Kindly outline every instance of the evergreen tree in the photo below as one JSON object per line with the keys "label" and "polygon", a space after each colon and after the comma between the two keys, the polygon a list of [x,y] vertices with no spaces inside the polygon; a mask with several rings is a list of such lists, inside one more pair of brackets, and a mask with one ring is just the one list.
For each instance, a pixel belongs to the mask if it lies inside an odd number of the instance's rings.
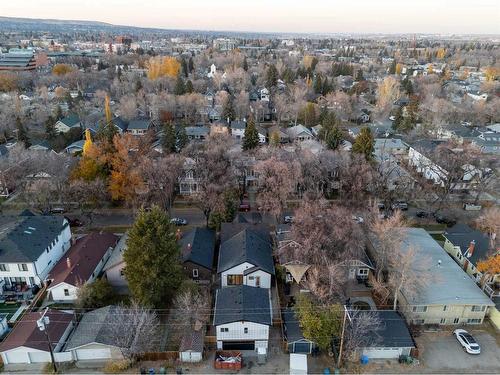
{"label": "evergreen tree", "polygon": [[360,81],[364,81],[364,78],[362,69],[358,69],[356,73],[356,78],[355,80],[359,82]]}
{"label": "evergreen tree", "polygon": [[177,132],[177,137],[176,144],[177,148],[179,151],[181,150],[188,144],[189,140],[187,135],[186,130],[184,126],[180,126]]}
{"label": "evergreen tree", "polygon": [[271,64],[268,69],[267,71],[266,78],[266,83],[269,89],[276,86],[277,84],[278,76],[278,72],[276,66],[273,64]]}
{"label": "evergreen tree", "polygon": [[31,146],[31,144],[28,133],[21,120],[18,116],[16,119],[17,137],[18,141],[23,142],[23,143],[26,149],[27,148]]}
{"label": "evergreen tree", "polygon": [[222,111],[222,117],[226,122],[229,118],[229,121],[233,121],[235,118],[235,114],[232,95],[229,95],[225,103],[224,104]]}
{"label": "evergreen tree", "polygon": [[188,69],[191,74],[194,70],[194,64],[193,59],[194,58],[190,57],[188,63]]}
{"label": "evergreen tree", "polygon": [[184,58],[181,60],[181,64],[182,74],[183,74],[185,78],[187,78],[189,74],[189,71],[188,64]]}
{"label": "evergreen tree", "polygon": [[243,61],[243,69],[246,71],[248,71],[248,64],[246,56]]}
{"label": "evergreen tree", "polygon": [[328,149],[335,150],[341,145],[343,140],[343,136],[342,132],[339,128],[338,126],[335,126],[327,133],[325,142]]}
{"label": "evergreen tree", "polygon": [[316,79],[314,81],[314,92],[317,94],[322,94],[322,91],[323,87],[322,82],[321,75],[318,74],[316,77]]}
{"label": "evergreen tree", "polygon": [[338,121],[336,116],[334,112],[327,112],[323,117],[321,123],[322,127],[319,133],[319,138],[324,141],[326,145],[329,149],[334,150],[338,148],[341,144],[343,139],[343,134],[341,130],[338,126]]}
{"label": "evergreen tree", "polygon": [[176,152],[176,145],[177,141],[176,132],[174,126],[171,122],[166,122],[163,127],[163,136],[161,142],[163,151],[166,153],[172,153]]}
{"label": "evergreen tree", "polygon": [[389,69],[389,74],[396,74],[396,65],[397,65],[395,60],[393,60]]}
{"label": "evergreen tree", "polygon": [[51,117],[53,116],[49,116],[47,120],[45,122],[45,129],[46,139],[50,141],[54,140],[57,136],[58,135],[55,127],[55,123],[53,118]]}
{"label": "evergreen tree", "polygon": [[54,116],[56,121],[61,120],[63,117],[62,109],[60,105],[59,104],[56,108],[56,111]]}
{"label": "evergreen tree", "polygon": [[371,130],[367,127],[362,128],[353,145],[352,150],[354,153],[363,154],[366,160],[369,161],[373,159],[374,147],[374,139]]}
{"label": "evergreen tree", "polygon": [[186,84],[185,85],[185,93],[193,93],[194,90],[193,85],[191,80],[187,80]]}
{"label": "evergreen tree", "polygon": [[179,75],[177,78],[174,90],[174,94],[177,95],[183,95],[185,92],[185,85],[183,80],[181,76]]}
{"label": "evergreen tree", "polygon": [[171,223],[166,213],[155,205],[150,212],[140,211],[133,226],[130,230],[126,249],[122,255],[127,266],[124,271],[132,297],[142,305],[154,308],[165,308],[175,295],[184,278],[180,260],[181,256],[179,247],[176,241],[175,228]]}
{"label": "evergreen tree", "polygon": [[395,116],[395,118],[392,125],[393,129],[399,129],[403,121],[403,110],[401,106],[400,105],[397,109]]}
{"label": "evergreen tree", "polygon": [[242,146],[243,150],[250,150],[256,148],[259,144],[259,136],[258,131],[255,125],[255,121],[254,121],[253,117],[250,117],[247,123],[247,125],[245,129],[243,142]]}

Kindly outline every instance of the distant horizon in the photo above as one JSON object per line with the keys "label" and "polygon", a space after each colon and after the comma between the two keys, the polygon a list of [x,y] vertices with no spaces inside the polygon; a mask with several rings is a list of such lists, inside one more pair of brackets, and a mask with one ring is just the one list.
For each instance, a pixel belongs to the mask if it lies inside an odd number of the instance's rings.
{"label": "distant horizon", "polygon": [[170,30],[257,33],[302,34],[306,35],[317,34],[323,35],[334,34],[372,34],[389,35],[393,34],[456,35],[500,35],[500,2],[496,0],[477,0],[472,3],[465,0],[422,0],[416,5],[409,7],[400,4],[399,0],[354,0],[348,3],[335,4],[334,0],[312,0],[305,2],[298,0],[277,0],[270,2],[263,0],[253,0],[250,6],[236,1],[228,0],[185,0],[179,4],[158,0],[149,0],[146,5],[135,0],[83,0],[77,5],[68,5],[68,0],[20,0],[3,4],[0,16],[7,17],[84,22],[102,22],[117,26],[122,26]]}

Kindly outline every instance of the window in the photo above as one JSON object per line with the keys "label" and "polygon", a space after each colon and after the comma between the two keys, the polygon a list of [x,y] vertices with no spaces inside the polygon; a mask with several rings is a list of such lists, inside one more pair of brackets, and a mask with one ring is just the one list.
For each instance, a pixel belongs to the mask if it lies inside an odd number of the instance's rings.
{"label": "window", "polygon": [[230,285],[242,285],[243,283],[243,275],[228,275],[227,278],[227,284]]}
{"label": "window", "polygon": [[0,264],[0,271],[8,271],[9,269],[8,270],[8,265],[6,264]]}
{"label": "window", "polygon": [[228,328],[220,328],[220,332],[228,332]]}
{"label": "window", "polygon": [[455,318],[453,322],[453,324],[458,324],[460,319],[459,318]]}
{"label": "window", "polygon": [[248,329],[246,326],[244,329],[244,333],[247,334],[248,333]]}
{"label": "window", "polygon": [[192,270],[193,279],[194,278],[198,278],[199,276],[199,270],[195,268]]}
{"label": "window", "polygon": [[445,318],[441,318],[440,323],[441,324],[445,324],[446,323],[446,319]]}
{"label": "window", "polygon": [[27,264],[23,263],[19,264],[18,263],[18,267],[19,271],[28,271],[28,269]]}
{"label": "window", "polygon": [[447,305],[444,305],[443,310],[444,311],[448,310],[447,309]]}
{"label": "window", "polygon": [[64,289],[64,294],[65,296],[69,296],[69,290],[68,289]]}
{"label": "window", "polygon": [[424,324],[425,322],[425,320],[423,319],[416,319],[412,321],[415,323],[413,324]]}
{"label": "window", "polygon": [[413,312],[426,312],[427,310],[427,306],[414,306],[413,308]]}
{"label": "window", "polygon": [[358,275],[368,275],[368,269],[359,269],[358,271]]}
{"label": "window", "polygon": [[120,276],[123,277],[124,277],[124,271],[122,268],[120,271]]}
{"label": "window", "polygon": [[477,305],[473,305],[471,309],[472,312],[477,312],[484,311],[484,305],[483,308],[481,306]]}
{"label": "window", "polygon": [[481,324],[481,321],[483,320],[479,319],[469,319],[471,318],[467,319],[467,323],[470,324]]}
{"label": "window", "polygon": [[254,276],[249,276],[248,279],[250,280],[254,280]]}

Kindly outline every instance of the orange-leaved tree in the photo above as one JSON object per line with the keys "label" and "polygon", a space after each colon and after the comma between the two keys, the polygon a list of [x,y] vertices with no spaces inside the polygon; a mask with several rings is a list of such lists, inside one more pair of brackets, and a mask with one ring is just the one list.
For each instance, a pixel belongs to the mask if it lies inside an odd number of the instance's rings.
{"label": "orange-leaved tree", "polygon": [[147,64],[147,68],[148,70],[147,75],[149,79],[154,80],[163,77],[168,77],[173,78],[178,76],[181,66],[180,62],[176,58],[172,57],[165,57],[158,56],[150,58]]}

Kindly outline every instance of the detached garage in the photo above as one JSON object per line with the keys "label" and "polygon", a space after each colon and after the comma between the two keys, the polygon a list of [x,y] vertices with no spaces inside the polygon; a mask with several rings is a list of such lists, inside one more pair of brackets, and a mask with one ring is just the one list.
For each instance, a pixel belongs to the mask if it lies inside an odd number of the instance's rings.
{"label": "detached garage", "polygon": [[381,323],[378,330],[367,332],[367,338],[368,345],[361,349],[361,353],[371,359],[398,359],[400,355],[410,355],[411,349],[415,347],[415,343],[410,333],[407,325],[405,319],[400,316],[396,311],[389,310],[387,311],[373,311],[365,313],[377,314]]}
{"label": "detached garage", "polygon": [[286,338],[289,353],[306,354],[311,354],[315,347],[315,343],[303,337],[302,331],[299,324],[298,320],[293,309],[289,308],[283,311],[284,331]]}
{"label": "detached garage", "polygon": [[[42,312],[32,312],[24,315],[23,317],[0,345],[0,352],[4,364],[19,364],[42,363],[50,362],[51,358],[46,338],[45,333],[39,330],[36,323],[42,316]],[[48,333],[51,339],[53,352],[58,353],[60,352],[73,327],[73,314],[60,311],[48,310],[45,316],[48,317],[50,322],[47,327]]]}

